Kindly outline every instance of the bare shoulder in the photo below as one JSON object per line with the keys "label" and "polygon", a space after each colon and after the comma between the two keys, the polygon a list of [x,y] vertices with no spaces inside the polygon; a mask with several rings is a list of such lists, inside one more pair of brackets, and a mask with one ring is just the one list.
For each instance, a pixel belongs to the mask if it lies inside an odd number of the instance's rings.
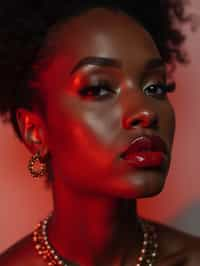
{"label": "bare shoulder", "polygon": [[170,266],[174,265],[189,266],[199,266],[200,264],[200,238],[177,230],[168,226],[156,223],[154,223],[157,229],[160,254],[159,259],[160,264],[157,265],[162,266]]}
{"label": "bare shoulder", "polygon": [[28,266],[26,265],[33,266],[45,266],[44,262],[41,259],[37,254],[35,250],[34,245],[32,239],[32,234],[29,234],[6,250],[5,252],[0,255],[0,265],[13,266]]}

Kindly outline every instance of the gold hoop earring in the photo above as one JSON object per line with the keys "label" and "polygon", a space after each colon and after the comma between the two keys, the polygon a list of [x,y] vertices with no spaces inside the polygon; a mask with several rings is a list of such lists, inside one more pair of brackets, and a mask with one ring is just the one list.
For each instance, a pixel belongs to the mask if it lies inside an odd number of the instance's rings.
{"label": "gold hoop earring", "polygon": [[35,180],[36,179],[40,179],[41,177],[46,175],[47,173],[47,168],[46,164],[42,159],[42,157],[41,157],[39,152],[38,152],[34,155],[33,155],[29,161],[28,165],[28,169]]}

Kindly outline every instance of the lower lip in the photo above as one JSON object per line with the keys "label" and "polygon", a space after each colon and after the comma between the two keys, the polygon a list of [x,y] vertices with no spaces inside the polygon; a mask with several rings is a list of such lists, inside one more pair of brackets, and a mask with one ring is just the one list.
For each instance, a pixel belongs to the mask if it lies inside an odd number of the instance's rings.
{"label": "lower lip", "polygon": [[138,152],[136,153],[131,153],[126,155],[123,159],[123,160],[127,161],[128,164],[135,168],[156,168],[161,167],[165,159],[165,154],[162,152]]}

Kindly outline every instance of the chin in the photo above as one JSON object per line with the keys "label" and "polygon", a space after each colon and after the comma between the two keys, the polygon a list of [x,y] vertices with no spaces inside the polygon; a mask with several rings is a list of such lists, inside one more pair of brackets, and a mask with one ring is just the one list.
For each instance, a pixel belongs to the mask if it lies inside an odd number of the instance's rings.
{"label": "chin", "polygon": [[102,176],[95,179],[95,183],[93,177],[85,179],[84,177],[70,179],[71,183],[67,178],[65,179],[66,183],[65,184],[67,189],[71,189],[77,193],[81,192],[81,194],[87,194],[94,197],[102,197],[132,199],[136,199],[150,197],[157,195],[161,192],[164,186],[167,174],[167,171],[159,169],[137,169],[130,169],[121,175],[117,175],[116,172],[110,177],[104,178]]}
{"label": "chin", "polygon": [[147,169],[149,170],[137,170],[139,171],[133,173],[129,173],[125,176],[118,182],[118,181],[113,182],[108,192],[110,194],[115,197],[125,198],[130,199],[137,199],[150,197],[158,195],[163,189],[165,183],[166,177],[166,172],[165,174],[162,172],[158,170],[151,170]]}
{"label": "chin", "polygon": [[134,186],[135,196],[137,198],[143,198],[155,196],[159,194],[163,189],[166,179],[166,173],[164,173],[160,170],[153,170],[147,169],[145,170],[140,170],[133,175],[129,174],[127,178],[130,183],[130,185]]}

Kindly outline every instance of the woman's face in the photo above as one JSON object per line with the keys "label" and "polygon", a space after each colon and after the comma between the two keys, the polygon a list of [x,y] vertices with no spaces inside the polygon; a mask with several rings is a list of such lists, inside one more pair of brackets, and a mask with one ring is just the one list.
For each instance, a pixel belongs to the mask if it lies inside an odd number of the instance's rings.
{"label": "woman's face", "polygon": [[[156,85],[166,83],[166,77],[165,68],[155,44],[150,35],[135,21],[124,14],[98,8],[89,11],[62,24],[51,29],[47,37],[43,52],[50,55],[41,69],[38,80],[45,99],[47,115],[45,122],[48,138],[48,147],[52,157],[52,166],[56,181],[71,189],[81,192],[118,197],[130,197],[135,198],[148,196],[160,192],[169,168],[170,154],[174,131],[174,113],[162,86]],[[119,156],[136,137],[142,140],[142,136],[160,136],[167,146],[168,154],[158,163],[152,164],[152,160],[159,161],[160,154],[150,153],[156,158],[147,160],[147,153],[136,160],[144,160],[144,166],[138,161],[138,165],[130,164]]]}

